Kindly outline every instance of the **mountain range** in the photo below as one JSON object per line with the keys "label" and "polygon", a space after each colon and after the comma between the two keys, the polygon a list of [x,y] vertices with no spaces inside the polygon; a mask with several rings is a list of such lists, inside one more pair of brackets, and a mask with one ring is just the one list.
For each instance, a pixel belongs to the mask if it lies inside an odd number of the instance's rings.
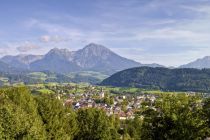
{"label": "mountain range", "polygon": [[47,54],[43,55],[30,55],[4,56],[4,57],[0,59],[0,66],[2,65],[0,71],[8,71],[8,69],[24,70],[33,71],[49,71],[59,73],[65,73],[81,71],[94,71],[104,73],[110,75],[118,71],[123,70],[129,68],[142,66],[157,67],[162,67],[161,65],[155,64],[142,64],[138,62],[122,57],[117,54],[113,52],[109,49],[101,45],[100,45],[92,43],[84,47],[84,48],[77,51],[70,51],[67,49],[61,49],[55,48],[49,51]]}
{"label": "mountain range", "polygon": [[204,58],[198,59],[194,61],[184,65],[181,65],[180,68],[198,68],[196,69],[210,68],[210,56],[205,56]]}
{"label": "mountain range", "polygon": [[[123,57],[115,53],[109,49],[102,45],[97,44],[93,43],[90,43],[83,48],[79,50],[75,51],[70,51],[67,49],[61,49],[55,48],[50,50],[47,54],[43,55],[19,55],[15,56],[9,55],[5,56],[0,59],[0,72],[35,71],[49,71],[59,73],[65,73],[85,71],[93,71],[102,73],[107,75],[111,75],[117,72],[128,68],[145,66],[152,67],[165,67],[158,64],[143,64]],[[195,68],[199,69],[206,68],[210,68],[210,55],[205,57],[184,65],[182,65],[178,68]]]}

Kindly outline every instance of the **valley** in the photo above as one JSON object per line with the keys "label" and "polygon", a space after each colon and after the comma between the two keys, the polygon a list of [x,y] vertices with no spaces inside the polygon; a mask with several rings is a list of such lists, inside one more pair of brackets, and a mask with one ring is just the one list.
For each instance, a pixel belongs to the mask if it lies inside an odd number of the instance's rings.
{"label": "valley", "polygon": [[210,0],[61,0],[1,0],[0,7],[0,15],[1,19],[0,26],[0,140],[210,140],[210,31]]}

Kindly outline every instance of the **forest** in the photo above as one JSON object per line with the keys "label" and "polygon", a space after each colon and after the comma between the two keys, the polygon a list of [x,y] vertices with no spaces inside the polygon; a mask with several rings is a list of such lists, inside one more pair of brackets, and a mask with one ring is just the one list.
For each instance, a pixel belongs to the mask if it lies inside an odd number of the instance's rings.
{"label": "forest", "polygon": [[135,87],[147,89],[155,89],[167,91],[182,91],[209,92],[210,90],[210,69],[204,69],[182,68],[172,69],[160,67],[153,68],[149,67],[136,67],[138,68],[133,68],[125,70],[119,72],[114,74],[108,78],[102,81],[101,85],[109,86],[128,87]]}
{"label": "forest", "polygon": [[18,87],[0,88],[0,139],[6,139],[10,140],[17,139],[21,140],[24,139],[32,139],[73,140],[109,140],[111,139],[116,140],[120,139],[131,140],[170,140],[168,139],[178,140],[183,139],[188,140],[196,140],[203,139],[210,136],[210,98],[202,98],[199,94],[195,95],[179,94],[161,94],[159,99],[155,101],[154,105],[156,109],[147,108],[148,102],[144,101],[142,108],[135,117],[134,119],[121,120],[116,116],[107,116],[105,112],[101,109],[93,108],[83,108],[75,111],[71,106],[66,106],[52,94],[32,94],[28,88],[23,86],[24,87]]}

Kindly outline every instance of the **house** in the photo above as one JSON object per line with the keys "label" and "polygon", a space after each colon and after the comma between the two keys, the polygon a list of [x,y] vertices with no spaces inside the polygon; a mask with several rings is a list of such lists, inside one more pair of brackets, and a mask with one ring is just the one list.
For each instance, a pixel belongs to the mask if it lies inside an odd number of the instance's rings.
{"label": "house", "polygon": [[75,104],[77,105],[74,106],[75,109],[79,109],[80,107],[80,103],[79,102]]}
{"label": "house", "polygon": [[104,98],[105,97],[105,93],[104,92],[102,87],[99,93],[100,98]]}
{"label": "house", "polygon": [[119,119],[122,120],[126,120],[127,118],[126,114],[124,112],[120,112],[119,115]]}

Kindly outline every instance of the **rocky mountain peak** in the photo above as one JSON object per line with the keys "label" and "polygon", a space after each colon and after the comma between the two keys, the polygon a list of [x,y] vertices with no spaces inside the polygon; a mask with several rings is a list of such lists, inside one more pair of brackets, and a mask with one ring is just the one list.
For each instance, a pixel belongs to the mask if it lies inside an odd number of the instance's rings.
{"label": "rocky mountain peak", "polygon": [[[48,70],[53,72],[64,73],[79,71],[83,70],[84,71],[91,71],[102,72],[108,74],[112,74],[117,71],[133,67],[143,66],[143,64],[134,61],[120,56],[109,49],[102,45],[97,44],[93,43],[87,44],[84,48],[77,51],[70,51],[67,49],[54,48],[49,51],[46,55],[40,56],[33,56],[31,55],[18,57],[14,56],[7,56],[7,59],[0,59],[4,62],[15,67],[20,68],[25,68],[34,71],[39,71]],[[154,67],[154,64],[149,65]]]}
{"label": "rocky mountain peak", "polygon": [[210,56],[206,56],[202,58],[201,58],[187,64],[179,66],[181,67],[179,68],[198,68],[196,69],[210,68]]}
{"label": "rocky mountain peak", "polygon": [[206,56],[202,59],[207,60],[209,60],[210,62],[210,56]]}
{"label": "rocky mountain peak", "polygon": [[64,54],[69,53],[71,52],[67,49],[64,49],[54,48],[52,49],[48,52],[48,54],[55,53],[59,54],[60,53]]}
{"label": "rocky mountain peak", "polygon": [[105,47],[105,46],[93,43],[91,43],[89,44],[82,49],[78,51],[81,53],[85,56],[102,56],[107,55],[114,52],[112,52],[112,51]]}
{"label": "rocky mountain peak", "polygon": [[72,53],[72,52],[67,49],[64,49],[54,48],[52,49],[47,53],[45,57],[58,57],[66,59],[69,59],[71,57]]}

